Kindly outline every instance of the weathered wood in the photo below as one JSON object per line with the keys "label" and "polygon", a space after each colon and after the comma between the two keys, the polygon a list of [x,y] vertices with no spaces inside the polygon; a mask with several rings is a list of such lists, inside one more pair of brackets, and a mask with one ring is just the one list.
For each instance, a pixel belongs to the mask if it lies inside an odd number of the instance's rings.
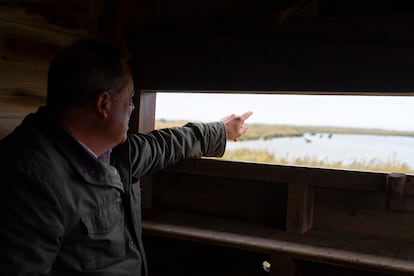
{"label": "weathered wood", "polygon": [[405,205],[405,195],[406,177],[404,173],[391,173],[387,176],[386,187],[387,195],[386,206],[387,210],[394,211],[404,211]]}
{"label": "weathered wood", "polygon": [[[217,216],[238,217],[250,221],[259,221],[268,225],[272,225],[293,233],[305,233],[310,230],[317,229],[342,233],[346,232],[382,238],[412,240],[414,200],[412,191],[407,193],[405,213],[395,214],[386,210],[386,197],[385,180],[388,173],[375,173],[314,168],[309,168],[221,161],[208,159],[196,160],[188,160],[155,175],[153,179],[153,208],[173,210],[192,213],[202,213]],[[407,180],[413,177],[407,175]],[[286,192],[282,187],[288,187]]]}
{"label": "weathered wood", "polygon": [[144,89],[209,90],[290,91],[348,92],[346,91],[402,93],[413,92],[414,82],[411,77],[413,73],[411,63],[406,58],[414,55],[411,45],[392,45],[379,42],[361,42],[333,40],[317,40],[310,38],[290,38],[267,35],[218,34],[213,35],[198,33],[177,33],[155,32],[149,34],[135,33],[134,37],[144,37],[150,43],[141,43],[142,39],[137,43],[131,42],[130,46],[133,51],[134,61],[139,65],[137,73],[139,87]]}
{"label": "weathered wood", "polygon": [[397,242],[392,240],[376,239],[364,236],[318,231],[310,231],[305,234],[296,234],[283,232],[264,226],[227,218],[223,218],[175,213],[162,213],[147,215],[143,222],[143,228],[144,234],[162,236],[231,247],[252,251],[265,252],[273,254],[281,254],[299,259],[369,270],[411,275],[414,271],[414,265],[412,258],[414,251],[414,241]]}
{"label": "weathered wood", "polygon": [[153,177],[152,188],[153,198],[152,203],[154,209],[175,210],[183,212],[200,213],[232,218],[239,218],[262,223],[268,225],[272,225],[278,229],[285,229],[286,219],[286,210],[287,188],[285,183],[275,183],[263,181],[256,181],[248,179],[234,179],[227,177],[213,177],[209,176],[197,177],[193,175],[181,174],[159,173]]}
{"label": "weathered wood", "polygon": [[6,21],[0,18],[0,32],[2,36],[0,47],[0,51],[8,53],[14,54],[14,57],[23,59],[29,56],[37,56],[40,58],[51,57],[61,48],[67,46],[76,40],[82,38],[74,34],[63,32],[57,32],[46,29],[36,28],[29,25],[23,25],[16,23]]}
{"label": "weathered wood", "polygon": [[[10,93],[11,89],[30,91],[29,93],[32,94],[36,93],[38,90],[32,88],[40,88],[44,95],[45,95],[47,80],[47,73],[43,72],[39,72],[31,71],[30,72],[6,70],[0,70],[0,73],[2,76],[0,83],[0,87],[7,88]],[[35,95],[38,96],[43,96],[41,95]]]}
{"label": "weathered wood", "polygon": [[306,178],[301,182],[292,182],[288,183],[288,191],[287,214],[286,231],[296,233],[304,233],[312,229],[313,225],[313,189],[308,183]]}
{"label": "weathered wood", "polygon": [[83,1],[77,0],[63,3],[49,0],[25,0],[21,1],[3,1],[0,5],[0,76],[0,95],[13,96],[46,96],[47,72],[50,60],[63,48],[80,38],[95,37],[99,24],[98,20],[102,4],[96,1]]}
{"label": "weathered wood", "polygon": [[4,20],[22,25],[32,26],[36,28],[48,30],[60,33],[70,33],[79,36],[89,36],[97,32],[98,24],[98,19],[102,4],[98,1],[90,0],[86,1],[82,0],[64,1],[42,0],[21,0],[19,1],[3,1],[0,5],[0,18]]}
{"label": "weathered wood", "polygon": [[19,93],[23,90],[25,94],[37,96],[46,96],[47,71],[50,61],[55,54],[57,54],[62,47],[69,45],[78,38],[72,35],[34,28],[29,26],[12,23],[0,19],[0,53],[1,57],[0,62],[0,74],[3,76],[0,79],[0,93],[11,92]]}
{"label": "weathered wood", "polygon": [[[237,179],[248,179],[284,183],[288,183],[296,181],[304,181],[304,179],[311,179],[309,184],[316,187],[323,187],[338,188],[348,190],[373,191],[384,191],[387,173],[375,172],[356,171],[322,168],[291,166],[270,164],[227,161],[203,158],[199,159],[186,160],[172,167],[167,169],[167,171],[191,174],[202,176],[206,176],[211,175],[225,177],[231,177]],[[412,175],[407,175],[407,195],[414,195],[414,183]]]}
{"label": "weathered wood", "polygon": [[147,133],[153,130],[155,125],[155,115],[156,97],[156,93],[148,93],[145,91],[138,91],[135,96],[135,103],[136,109],[131,118],[130,127],[132,132],[136,132]]}
{"label": "weathered wood", "polygon": [[[412,209],[403,213],[386,211],[385,207],[386,197],[385,192],[378,192],[350,191],[335,189],[317,188],[315,192],[314,221],[314,229],[318,229],[341,233],[353,233],[373,237],[393,239],[403,241],[414,241],[412,229],[414,228],[414,213]],[[412,196],[406,201],[413,201]]]}

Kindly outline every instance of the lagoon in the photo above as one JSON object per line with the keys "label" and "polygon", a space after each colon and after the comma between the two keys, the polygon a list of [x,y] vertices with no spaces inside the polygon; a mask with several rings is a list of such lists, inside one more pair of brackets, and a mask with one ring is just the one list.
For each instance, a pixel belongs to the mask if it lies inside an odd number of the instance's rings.
{"label": "lagoon", "polygon": [[384,162],[393,161],[401,163],[406,163],[410,168],[414,168],[414,137],[404,136],[399,136],[348,134],[331,134],[323,133],[313,134],[307,133],[301,137],[289,137],[266,139],[268,140],[261,139],[248,141],[228,142],[227,146],[227,150],[232,150],[242,148],[246,148],[258,150],[266,150],[278,157],[285,157],[292,159],[299,157],[309,157],[330,162],[341,162],[346,165],[356,161],[362,161],[366,162],[377,161],[382,161]]}

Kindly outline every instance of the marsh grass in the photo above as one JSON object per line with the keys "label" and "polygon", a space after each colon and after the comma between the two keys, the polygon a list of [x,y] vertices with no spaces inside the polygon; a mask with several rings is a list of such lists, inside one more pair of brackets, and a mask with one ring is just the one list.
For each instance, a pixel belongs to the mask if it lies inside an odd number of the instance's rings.
{"label": "marsh grass", "polygon": [[[355,160],[346,164],[341,161],[332,161],[322,160],[312,156],[301,156],[297,157],[283,156],[275,156],[271,153],[265,150],[256,150],[247,148],[232,150],[227,150],[222,159],[230,160],[256,162],[259,163],[271,163],[287,165],[293,165],[330,168],[372,171],[395,172],[414,173],[414,168],[410,168],[406,163],[392,159],[388,160],[374,159],[369,161]],[[283,137],[288,137],[303,136],[307,133],[313,134],[326,133],[330,135],[335,134],[350,134],[381,135],[406,136],[414,137],[414,131],[397,131],[380,129],[358,128],[347,128],[323,126],[307,126],[285,125],[253,124],[249,124],[249,130],[241,137],[241,141],[245,140],[267,139]],[[189,121],[183,120],[175,121],[163,120],[157,120],[155,126],[156,129],[178,126],[182,126]]]}
{"label": "marsh grass", "polygon": [[286,165],[292,165],[341,169],[387,172],[395,172],[414,173],[414,169],[409,167],[408,164],[393,159],[387,160],[373,159],[369,161],[355,160],[347,164],[341,161],[332,161],[322,160],[312,156],[307,156],[309,155],[295,157],[283,156],[276,156],[265,150],[255,150],[247,148],[240,148],[242,149],[231,150],[227,150],[222,158],[226,160],[245,161],[260,163],[270,163]]}

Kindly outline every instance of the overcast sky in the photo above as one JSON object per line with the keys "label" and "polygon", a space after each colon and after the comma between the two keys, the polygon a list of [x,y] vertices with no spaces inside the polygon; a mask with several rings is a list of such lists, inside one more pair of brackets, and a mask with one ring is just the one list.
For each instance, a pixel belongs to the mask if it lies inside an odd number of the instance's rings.
{"label": "overcast sky", "polygon": [[336,96],[326,95],[322,96],[308,95],[265,95],[237,94],[157,93],[156,119],[179,120],[212,121],[219,120],[226,115],[233,113],[240,114],[246,111],[253,111],[254,113],[248,121],[253,123],[309,125],[334,126],[379,128],[401,130],[414,130],[414,96],[409,97],[399,96]]}

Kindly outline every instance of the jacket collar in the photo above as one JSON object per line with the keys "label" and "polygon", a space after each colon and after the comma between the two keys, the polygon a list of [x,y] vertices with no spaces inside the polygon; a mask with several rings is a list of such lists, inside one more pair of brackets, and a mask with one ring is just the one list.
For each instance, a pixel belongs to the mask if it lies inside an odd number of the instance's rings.
{"label": "jacket collar", "polygon": [[31,115],[34,118],[26,118],[29,120],[33,120],[35,124],[45,132],[52,140],[58,149],[74,167],[84,180],[90,184],[100,186],[110,186],[124,191],[122,183],[118,172],[116,168],[98,159],[85,149],[71,134],[47,107],[40,107],[36,113]]}

